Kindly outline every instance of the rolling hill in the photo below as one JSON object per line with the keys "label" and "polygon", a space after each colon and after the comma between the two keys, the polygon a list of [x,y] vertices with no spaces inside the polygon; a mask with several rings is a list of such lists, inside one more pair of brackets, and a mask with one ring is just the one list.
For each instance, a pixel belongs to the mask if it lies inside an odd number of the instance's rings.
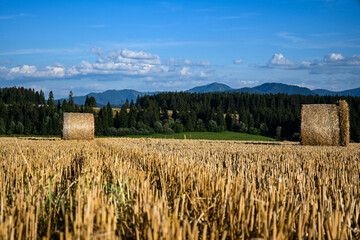
{"label": "rolling hill", "polygon": [[202,93],[219,92],[227,92],[235,90],[224,84],[221,83],[217,83],[215,82],[210,84],[196,87],[188,90],[185,92],[196,93]]}

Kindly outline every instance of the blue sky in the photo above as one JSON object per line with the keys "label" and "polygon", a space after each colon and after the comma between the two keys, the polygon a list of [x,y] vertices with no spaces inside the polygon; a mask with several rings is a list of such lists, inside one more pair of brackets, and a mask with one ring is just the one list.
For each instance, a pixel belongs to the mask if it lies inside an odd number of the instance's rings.
{"label": "blue sky", "polygon": [[83,95],[92,92],[100,92],[109,89],[134,89],[142,91],[178,91],[213,82],[225,83],[234,88],[251,87],[267,82],[278,82],[308,87],[312,89],[321,88],[333,90],[341,90],[360,87],[360,1],[356,0],[220,1],[95,1],[88,0],[39,1],[0,0],[0,87],[13,86],[21,86],[44,90],[46,94],[52,89],[57,97],[67,96],[70,90],[76,95]]}

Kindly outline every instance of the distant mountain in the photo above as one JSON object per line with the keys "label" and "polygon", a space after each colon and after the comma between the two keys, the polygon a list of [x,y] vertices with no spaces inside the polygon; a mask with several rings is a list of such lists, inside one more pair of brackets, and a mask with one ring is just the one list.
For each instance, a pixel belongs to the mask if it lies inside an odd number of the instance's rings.
{"label": "distant mountain", "polygon": [[244,87],[246,88],[234,89],[230,92],[248,93],[251,94],[263,94],[265,93],[261,91],[254,88]]}
{"label": "distant mountain", "polygon": [[282,93],[292,95],[292,94],[305,95],[319,95],[323,96],[327,95],[336,96],[334,95],[343,96],[356,96],[360,97],[360,88],[353,89],[349,90],[341,91],[335,92],[337,91],[332,91],[323,89],[319,89],[311,90],[305,87],[301,87],[297,86],[284,84],[280,83],[264,83],[264,84],[251,88],[245,88],[237,89],[234,91],[241,92],[245,92],[263,94],[273,94]]}
{"label": "distant mountain", "polygon": [[[292,95],[290,94],[309,95],[324,95],[355,96],[360,97],[360,88],[336,92],[323,89],[310,90],[309,88],[301,87],[279,83],[266,83],[252,88],[246,87],[247,88],[234,89],[225,84],[217,83],[215,82],[210,84],[201,86],[195,87],[184,92],[195,93],[224,92],[235,92],[255,94],[273,94],[282,93]],[[136,101],[138,96],[151,95],[158,93],[159,92],[140,92],[135,90],[127,89],[122,90],[108,90],[104,92],[100,93],[91,93],[86,95],[90,97],[93,96],[96,98],[98,108],[106,105],[109,101],[113,107],[118,107],[125,103],[126,99]],[[79,96],[74,97],[74,102],[79,105],[84,105],[87,96]]]}
{"label": "distant mountain", "polygon": [[321,89],[317,89],[313,90],[314,93],[320,95],[329,95],[336,96],[334,95],[343,96],[355,96],[360,97],[360,88],[356,88],[356,89],[347,90],[343,91],[332,91]]}
{"label": "distant mountain", "polygon": [[356,89],[347,90],[339,92],[335,92],[336,94],[340,96],[341,95],[346,96],[350,95],[351,96],[356,96],[360,97],[360,88],[356,88]]}
{"label": "distant mountain", "polygon": [[314,93],[322,96],[327,95],[337,95],[333,92],[328,90],[322,89],[316,89],[312,91],[314,92]]}
{"label": "distant mountain", "polygon": [[291,94],[308,95],[316,95],[314,92],[309,89],[304,87],[300,87],[292,85],[290,85],[279,83],[265,83],[259,86],[253,88],[256,89],[264,93],[273,94],[281,93],[285,93],[291,95]]}
{"label": "distant mountain", "polygon": [[196,87],[188,90],[185,92],[194,93],[202,93],[219,92],[225,92],[234,90],[230,87],[224,84],[214,82],[210,84]]}
{"label": "distant mountain", "polygon": [[128,98],[129,101],[134,100],[134,103],[135,102],[138,96],[143,96],[147,94],[150,95],[156,94],[158,92],[141,92],[134,90],[129,89],[126,89],[122,90],[108,90],[104,92],[100,93],[91,93],[85,96],[77,96],[73,97],[74,99],[74,103],[79,105],[83,105],[85,104],[86,96],[91,97],[95,97],[97,104],[98,107],[106,106],[109,101],[113,107],[118,107],[125,103]]}

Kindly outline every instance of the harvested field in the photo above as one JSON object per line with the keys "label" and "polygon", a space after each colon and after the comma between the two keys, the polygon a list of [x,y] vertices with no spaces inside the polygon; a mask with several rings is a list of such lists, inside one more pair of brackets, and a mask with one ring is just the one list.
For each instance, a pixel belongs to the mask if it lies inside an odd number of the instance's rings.
{"label": "harvested field", "polygon": [[92,141],[62,141],[58,139],[49,140],[30,138],[0,138],[0,239],[62,239],[66,238],[95,239],[252,239],[358,239],[360,235],[360,144],[350,143],[347,148],[323,146],[302,146],[297,143],[285,142],[247,142],[225,141],[145,139],[96,139]]}

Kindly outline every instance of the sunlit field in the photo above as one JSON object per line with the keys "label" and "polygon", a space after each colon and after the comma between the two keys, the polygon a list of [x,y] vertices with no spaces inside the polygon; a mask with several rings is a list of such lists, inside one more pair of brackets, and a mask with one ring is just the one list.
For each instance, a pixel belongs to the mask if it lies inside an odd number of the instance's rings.
{"label": "sunlit field", "polygon": [[105,138],[92,141],[65,141],[55,138],[0,138],[0,239],[9,239],[183,239],[359,239],[360,232],[360,144],[352,144],[348,147],[320,147],[304,146],[290,142],[257,142],[155,139]]}

